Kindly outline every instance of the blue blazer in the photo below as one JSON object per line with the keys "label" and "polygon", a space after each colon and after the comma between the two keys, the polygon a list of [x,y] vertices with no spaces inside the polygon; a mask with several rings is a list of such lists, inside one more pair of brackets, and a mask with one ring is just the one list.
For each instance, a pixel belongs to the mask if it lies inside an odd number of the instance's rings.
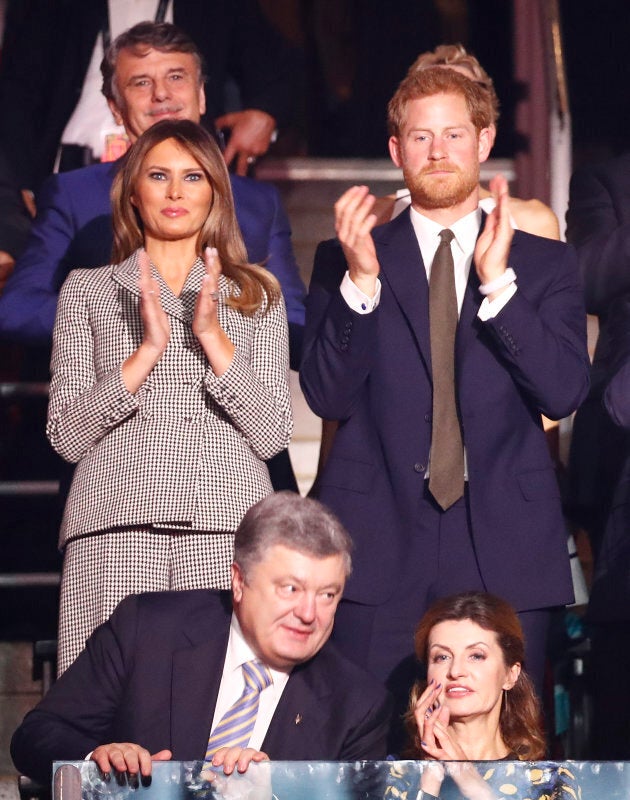
{"label": "blue blazer", "polygon": [[[541,413],[555,420],[573,412],[587,392],[589,365],[586,343],[585,314],[573,250],[562,243],[515,232],[509,260],[517,275],[518,291],[495,318],[484,323],[476,316],[482,299],[474,264],[471,268],[460,317],[456,345],[456,374],[459,411],[467,455],[471,525],[481,572],[488,590],[508,599],[519,610],[547,607],[572,601],[572,588],[558,487],[541,422]],[[317,252],[309,295],[301,384],[312,410],[323,418],[339,420],[339,427],[321,479],[319,497],[338,514],[355,539],[354,566],[344,597],[367,604],[382,604],[396,589],[399,569],[415,531],[431,440],[432,393],[426,273],[408,211],[372,232],[381,269],[382,294],[378,308],[363,316],[350,310],[338,289],[346,264],[338,241],[322,242]]]}
{"label": "blue blazer", "polygon": [[[231,612],[229,593],[200,590],[133,595],[123,600],[108,621],[89,638],[86,649],[55,684],[40,704],[25,719],[12,738],[12,756],[19,770],[42,783],[50,781],[52,759],[79,760],[100,744],[116,741],[137,742],[152,752],[170,748],[175,760],[196,760],[204,758],[221,679],[229,632]],[[294,669],[283,692],[261,748],[274,760],[333,760],[348,761],[385,758],[385,738],[389,720],[389,699],[381,684],[339,654],[333,644],[328,643],[312,659]]]}
{"label": "blue blazer", "polygon": [[[0,334],[23,343],[46,344],[51,340],[59,290],[69,271],[75,268],[102,266],[111,262],[112,236],[109,193],[118,162],[99,164],[52,176],[47,180],[38,196],[38,215],[33,225],[26,248],[19,259],[0,299]],[[231,175],[237,217],[245,243],[250,261],[264,263],[280,282],[285,300],[292,338],[292,349],[298,355],[304,321],[304,288],[292,250],[290,226],[278,192],[271,184]]]}

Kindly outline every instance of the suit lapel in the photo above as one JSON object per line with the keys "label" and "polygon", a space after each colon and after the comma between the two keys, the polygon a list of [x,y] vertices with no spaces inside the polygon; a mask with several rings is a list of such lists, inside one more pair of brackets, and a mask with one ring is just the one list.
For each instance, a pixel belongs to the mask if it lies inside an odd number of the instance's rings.
{"label": "suit lapel", "polygon": [[321,752],[320,733],[322,718],[322,707],[321,698],[330,694],[330,688],[318,680],[317,670],[309,663],[294,669],[283,692],[262,745],[262,750],[268,753],[272,759],[290,760],[307,758],[309,752]]}
{"label": "suit lapel", "polygon": [[[195,642],[191,646],[174,652],[173,659],[171,697],[171,746],[175,760],[194,753],[196,759],[204,759],[209,734],[220,685],[229,634],[230,616],[228,615],[219,625],[214,624],[207,630],[207,620],[199,620],[199,625],[190,621],[188,627],[191,633],[186,637]],[[205,632],[204,640],[199,642],[200,635],[199,628]]]}
{"label": "suit lapel", "polygon": [[425,267],[407,209],[391,222],[376,229],[373,234],[381,271],[380,279],[387,284],[404,316],[406,317],[413,332],[420,352],[429,374],[431,370],[428,310],[428,286]]}
{"label": "suit lapel", "polygon": [[[197,258],[188,275],[179,298],[174,295],[153,265],[152,269],[153,277],[157,279],[161,287],[160,298],[161,304],[165,312],[170,315],[191,324],[197,295],[205,269],[203,262],[200,258]],[[138,250],[127,259],[113,268],[113,279],[122,286],[131,294],[140,297],[140,292],[138,284],[139,275]],[[227,289],[227,282],[222,275],[219,282],[222,293]]]}

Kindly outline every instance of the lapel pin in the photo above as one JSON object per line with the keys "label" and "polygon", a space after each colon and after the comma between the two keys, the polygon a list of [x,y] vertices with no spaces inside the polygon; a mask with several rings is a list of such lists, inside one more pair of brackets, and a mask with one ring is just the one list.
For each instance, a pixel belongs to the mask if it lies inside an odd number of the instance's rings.
{"label": "lapel pin", "polygon": [[298,713],[295,718],[295,725],[299,725],[301,723],[302,719],[302,715]]}

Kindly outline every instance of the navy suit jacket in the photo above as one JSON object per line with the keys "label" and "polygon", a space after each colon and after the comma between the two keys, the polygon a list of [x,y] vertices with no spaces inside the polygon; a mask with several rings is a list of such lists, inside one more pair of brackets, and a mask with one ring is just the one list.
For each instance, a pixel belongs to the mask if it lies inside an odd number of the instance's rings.
{"label": "navy suit jacket", "polygon": [[[12,738],[12,756],[19,771],[43,782],[50,780],[52,760],[81,760],[98,745],[117,740],[139,743],[153,753],[168,748],[176,760],[196,760],[204,758],[220,683],[229,633],[231,611],[229,593],[197,590],[131,595],[120,604],[108,622],[98,628],[88,641],[86,650],[58,680],[35,710],[29,713]],[[261,748],[274,760],[355,760],[384,758],[386,751],[385,738],[389,720],[389,698],[380,684],[339,654],[332,643],[327,643],[315,657],[294,669],[283,692]]]}
{"label": "navy suit jacket", "polygon": [[[0,333],[5,337],[32,344],[47,344],[51,340],[59,290],[69,271],[75,268],[101,266],[111,262],[112,236],[109,193],[118,162],[107,164],[99,164],[52,176],[46,181],[38,197],[38,215],[33,225],[26,248],[19,259],[0,299]],[[298,358],[304,320],[304,288],[292,250],[290,226],[278,192],[271,184],[231,175],[236,213],[250,261],[261,262],[274,274],[281,284],[289,321],[294,358]]]}
{"label": "navy suit jacket", "polygon": [[[573,250],[562,243],[515,232],[509,262],[517,274],[518,291],[495,318],[484,323],[476,316],[482,299],[474,264],[471,268],[460,317],[456,345],[456,373],[459,413],[467,455],[471,527],[481,572],[487,589],[509,600],[519,611],[562,604],[573,598],[558,486],[539,415],[557,419],[572,413],[589,389],[584,309]],[[367,604],[382,604],[396,589],[398,571],[407,551],[406,542],[414,536],[431,441],[432,394],[426,273],[408,211],[373,231],[382,287],[380,304],[371,314],[357,314],[345,303],[338,288],[346,266],[340,244],[330,240],[318,248],[307,306],[307,319],[301,381],[309,405],[319,416],[340,421],[333,447],[321,477],[319,497],[337,513],[356,541],[352,573],[344,597]]]}

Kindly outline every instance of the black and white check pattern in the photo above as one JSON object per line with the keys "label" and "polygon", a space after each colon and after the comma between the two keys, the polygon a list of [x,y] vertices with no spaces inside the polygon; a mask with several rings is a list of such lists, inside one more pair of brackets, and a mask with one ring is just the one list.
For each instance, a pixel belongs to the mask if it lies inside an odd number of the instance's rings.
{"label": "black and white check pattern", "polygon": [[[68,461],[78,462],[63,519],[60,544],[87,533],[139,525],[227,532],[234,531],[247,508],[272,491],[265,460],[286,447],[293,427],[288,380],[288,332],[283,301],[265,313],[248,317],[220,302],[219,321],[237,349],[232,364],[220,378],[213,374],[191,328],[195,300],[204,272],[203,261],[197,259],[178,299],[160,279],[162,304],[171,319],[171,338],[166,352],[136,396],[129,394],[122,381],[121,364],[140,344],[142,336],[139,302],[137,253],[119,265],[72,272],[61,290],[54,333],[47,434],[54,448]],[[221,275],[220,296],[225,299],[233,285]]]}
{"label": "black and white check pattern", "polygon": [[95,628],[106,620],[120,601],[129,594],[150,591],[176,590],[200,588],[228,589],[230,585],[228,565],[232,562],[234,534],[216,534],[205,532],[156,531],[150,528],[135,528],[84,536],[69,542],[65,551],[61,594],[58,642],[58,674],[64,671],[84,648],[86,640]]}
{"label": "black and white check pattern", "polygon": [[[68,461],[78,462],[64,513],[59,544],[66,547],[60,618],[60,669],[64,669],[76,657],[94,627],[105,620],[120,600],[130,593],[165,589],[228,588],[234,532],[247,508],[272,491],[265,460],[286,447],[293,427],[288,380],[288,334],[284,302],[249,318],[220,301],[219,321],[236,348],[232,364],[220,378],[214,375],[192,331],[194,305],[205,269],[199,258],[192,267],[180,297],[175,297],[160,277],[162,305],[170,317],[171,337],[166,351],[137,395],[130,395],[122,382],[121,365],[141,343],[143,330],[139,310],[138,267],[136,253],[119,265],[72,272],[62,288],[55,322],[47,432],[53,447]],[[235,287],[221,275],[220,288],[222,302]]]}

